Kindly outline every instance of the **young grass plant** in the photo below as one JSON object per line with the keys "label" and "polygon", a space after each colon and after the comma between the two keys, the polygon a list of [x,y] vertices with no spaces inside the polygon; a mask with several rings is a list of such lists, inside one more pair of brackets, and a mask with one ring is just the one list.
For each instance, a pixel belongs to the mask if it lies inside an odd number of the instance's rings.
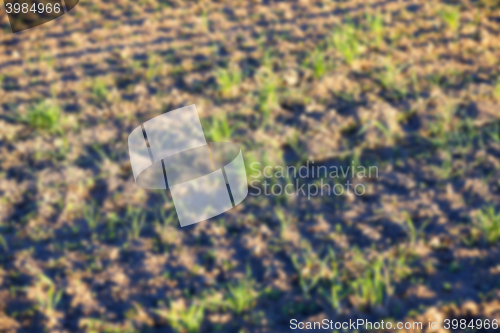
{"label": "young grass plant", "polygon": [[330,46],[339,52],[343,57],[345,61],[350,66],[354,60],[358,57],[361,51],[361,43],[358,37],[358,33],[356,28],[353,23],[346,23],[341,26],[336,28],[330,38]]}
{"label": "young grass plant", "polygon": [[459,8],[452,6],[445,6],[439,13],[440,16],[453,34],[457,34],[460,23],[460,12]]}
{"label": "young grass plant", "polygon": [[493,244],[497,243],[500,239],[500,211],[497,213],[494,206],[489,206],[478,212],[475,221],[476,225],[478,226],[482,233],[484,238],[488,244]]}
{"label": "young grass plant", "polygon": [[162,62],[160,57],[154,54],[148,58],[147,67],[147,69],[145,75],[146,80],[149,81],[153,81],[158,76],[161,71],[161,66]]}
{"label": "young grass plant", "polygon": [[55,104],[51,102],[47,101],[42,101],[29,109],[28,114],[26,119],[28,124],[33,128],[36,129],[53,133],[59,131],[60,127],[61,112],[59,107]]}
{"label": "young grass plant", "polygon": [[0,244],[3,248],[5,252],[8,252],[9,249],[8,244],[3,235],[1,233],[0,236]]}
{"label": "young grass plant", "polygon": [[201,17],[201,23],[202,29],[206,32],[210,32],[210,21],[208,17],[208,14],[206,10],[203,10]]}
{"label": "young grass plant", "polygon": [[[434,145],[438,147],[442,147],[449,144],[449,140],[455,130],[454,125],[455,114],[457,113],[458,109],[458,105],[455,101],[450,101],[437,113],[435,117],[435,121],[430,124],[429,129],[429,133],[431,136],[431,141]],[[465,118],[467,119],[462,122],[467,128],[467,122],[469,118]],[[470,125],[469,128],[473,128]]]}
{"label": "young grass plant", "polygon": [[[398,135],[397,130],[393,127],[378,120],[371,120],[373,121],[368,121],[357,133],[358,136],[361,136],[373,127],[379,130],[381,134],[385,137],[385,143],[388,144],[392,145],[398,137]],[[378,145],[380,140],[376,139],[375,139],[374,143]]]}
{"label": "young grass plant", "polygon": [[493,88],[493,97],[498,100],[500,100],[500,77],[499,77],[495,80],[495,84]]}
{"label": "young grass plant", "polygon": [[385,68],[378,76],[377,78],[381,85],[388,94],[390,98],[399,99],[403,97],[407,94],[407,90],[406,83],[400,79],[400,75],[403,70],[407,67],[406,65],[396,66],[390,59],[386,63]]}
{"label": "young grass plant", "polygon": [[175,214],[171,213],[167,216],[163,208],[161,207],[158,212],[158,219],[155,225],[155,230],[158,236],[158,238],[164,245],[168,243],[173,237],[172,231],[171,227],[175,222],[174,220]]}
{"label": "young grass plant", "polygon": [[174,331],[180,333],[199,333],[204,319],[205,305],[197,303],[193,303],[190,307],[184,308],[172,307],[172,304],[170,310],[160,310],[156,311],[157,314],[167,320],[167,321]]}
{"label": "young grass plant", "polygon": [[92,204],[93,205],[88,205],[83,208],[83,212],[82,212],[84,217],[87,222],[89,229],[94,230],[95,230],[99,221],[100,212],[99,212],[98,208],[97,208]]}
{"label": "young grass plant", "polygon": [[340,301],[345,295],[342,293],[343,287],[342,283],[340,279],[338,260],[334,252],[330,248],[331,267],[328,279],[331,283],[329,292],[322,289],[322,293],[334,310],[340,310]]}
{"label": "young grass plant", "polygon": [[129,218],[130,223],[130,227],[128,231],[128,238],[131,240],[135,240],[139,238],[140,237],[140,233],[145,223],[145,215],[139,210],[141,209],[129,209],[127,215]]}
{"label": "young grass plant", "polygon": [[301,252],[301,256],[293,255],[291,256],[291,260],[298,274],[299,281],[299,285],[305,297],[309,298],[311,292],[318,284],[328,271],[327,264],[330,256],[326,256],[324,259],[320,259],[313,251],[309,243],[304,243],[303,248]]}
{"label": "young grass plant", "polygon": [[237,94],[239,85],[242,83],[243,75],[241,69],[237,66],[232,66],[227,69],[218,69],[216,72],[216,80],[218,85],[219,91],[222,97],[233,97]]}
{"label": "young grass plant", "polygon": [[209,120],[204,120],[204,125],[205,133],[210,143],[211,142],[223,142],[229,140],[234,130],[229,124],[229,122],[226,113],[220,113],[219,115],[211,117]]}
{"label": "young grass plant", "polygon": [[323,77],[327,70],[326,55],[324,51],[319,47],[317,47],[309,56],[307,60],[306,61],[306,66],[310,68],[313,72],[313,76],[317,79]]}
{"label": "young grass plant", "polygon": [[47,325],[52,327],[57,325],[58,321],[58,317],[56,309],[62,297],[64,290],[60,289],[58,290],[54,282],[47,276],[41,272],[36,272],[36,274],[32,268],[30,268],[35,274],[37,279],[36,283],[35,290],[37,290],[37,306],[38,310],[44,314],[48,318],[49,322]]}
{"label": "young grass plant", "polygon": [[496,123],[487,131],[488,135],[493,142],[497,144],[499,144],[500,142],[500,123]]}
{"label": "young grass plant", "polygon": [[350,283],[350,285],[355,297],[361,308],[373,307],[384,304],[385,296],[391,293],[390,277],[389,272],[383,258],[377,258],[365,268],[365,270],[362,275]]}
{"label": "young grass plant", "polygon": [[280,236],[282,240],[284,238],[285,230],[290,227],[291,222],[291,218],[287,216],[284,210],[281,206],[280,206],[275,209],[275,214],[280,223]]}
{"label": "young grass plant", "polygon": [[269,120],[270,114],[272,109],[278,105],[278,79],[269,66],[265,66],[260,69],[256,76],[256,80],[258,85],[258,108],[263,115],[265,123]]}
{"label": "young grass plant", "polygon": [[253,280],[247,279],[235,285],[228,285],[228,297],[224,301],[224,307],[239,315],[249,310],[255,306],[257,298],[259,297],[259,293],[255,289]]}
{"label": "young grass plant", "polygon": [[[394,280],[399,281],[406,278],[411,275],[412,271],[410,265],[412,258],[410,254],[407,249],[397,248],[396,250],[388,262],[388,270],[392,275]],[[423,230],[424,226],[428,223],[426,222],[419,230]],[[389,286],[388,290],[392,293],[392,288]],[[421,233],[417,232],[417,235]]]}
{"label": "young grass plant", "polygon": [[418,242],[420,236],[424,235],[424,230],[430,221],[431,220],[428,220],[422,223],[422,225],[418,228],[415,227],[415,224],[412,219],[410,214],[406,211],[404,214],[404,218],[405,224],[404,222],[403,227],[408,236],[409,240],[409,244],[408,245],[409,249],[414,249]]}
{"label": "young grass plant", "polygon": [[366,14],[366,21],[370,32],[373,37],[373,42],[376,47],[380,48],[382,44],[383,40],[384,25],[383,18],[380,12],[378,10],[375,15],[373,15],[368,12]]}
{"label": "young grass plant", "polygon": [[112,333],[139,333],[139,331],[132,327],[128,327],[127,325],[133,326],[131,320],[124,326],[120,325],[104,320],[97,319],[93,318],[85,318],[80,320],[80,325],[79,323],[80,328],[86,329],[86,332],[95,333],[95,332]]}
{"label": "young grass plant", "polygon": [[340,302],[342,298],[343,297],[342,292],[343,287],[341,283],[337,282],[333,283],[332,283],[331,287],[329,292],[323,292],[323,294],[334,310],[339,310],[340,308]]}
{"label": "young grass plant", "polygon": [[92,88],[92,94],[93,98],[96,103],[102,103],[108,100],[108,97],[110,93],[105,82],[101,79],[97,78],[93,83]]}

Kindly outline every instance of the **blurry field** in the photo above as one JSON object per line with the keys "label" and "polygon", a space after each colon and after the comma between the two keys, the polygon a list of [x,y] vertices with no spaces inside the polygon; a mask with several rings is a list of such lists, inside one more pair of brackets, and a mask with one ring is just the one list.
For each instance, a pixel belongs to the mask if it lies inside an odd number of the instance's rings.
{"label": "blurry field", "polygon": [[[82,0],[74,10],[53,22],[13,35],[3,8],[0,19],[0,332],[290,332],[289,319],[302,321],[363,319],[393,321],[461,319],[500,319],[500,4],[496,0],[428,1],[121,1]],[[377,165],[380,176],[362,180],[368,190],[364,196],[346,195],[336,197],[250,196],[233,211],[193,226],[180,228],[169,192],[142,190],[134,184],[127,148],[127,135],[138,125],[161,113],[196,103],[207,137],[216,141],[230,140],[240,145],[246,164],[302,166],[308,159],[319,165]]]}

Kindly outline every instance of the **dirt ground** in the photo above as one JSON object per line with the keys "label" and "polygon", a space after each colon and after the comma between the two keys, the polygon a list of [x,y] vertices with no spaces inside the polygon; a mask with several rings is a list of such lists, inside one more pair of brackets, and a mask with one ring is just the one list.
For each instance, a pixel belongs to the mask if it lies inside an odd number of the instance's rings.
{"label": "dirt ground", "polygon": [[[494,0],[426,1],[309,1],[83,0],[70,13],[46,24],[13,35],[3,5],[0,9],[0,332],[291,332],[290,319],[300,322],[364,320],[408,323],[438,321],[439,329],[402,329],[407,332],[494,331],[500,316],[500,3]],[[236,142],[242,149],[251,191],[247,199],[233,210],[196,225],[180,228],[169,191],[139,189],[133,181],[126,138],[135,127],[161,113],[195,103],[208,139]],[[264,195],[264,183],[283,185],[292,179],[258,176],[265,166],[305,166],[377,168],[369,178],[350,174],[325,179],[333,184],[362,184],[365,194],[319,195]],[[318,176],[299,180],[307,187],[322,181]],[[456,329],[445,329],[445,319],[459,319]]]}

